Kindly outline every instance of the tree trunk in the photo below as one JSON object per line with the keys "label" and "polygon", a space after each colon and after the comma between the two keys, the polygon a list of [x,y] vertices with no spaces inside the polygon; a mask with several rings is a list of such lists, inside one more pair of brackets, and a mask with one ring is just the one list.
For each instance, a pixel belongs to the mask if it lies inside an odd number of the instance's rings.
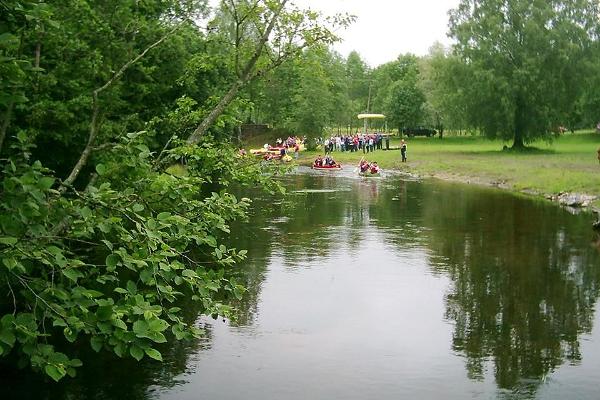
{"label": "tree trunk", "polygon": [[2,121],[2,125],[0,127],[0,154],[2,150],[3,143],[5,139],[9,124],[10,124],[10,120],[12,116],[12,112],[14,105],[14,100],[11,100],[4,114],[4,117]]}
{"label": "tree trunk", "polygon": [[523,134],[525,127],[525,122],[526,114],[521,95],[517,94],[515,105],[514,124],[514,135],[512,149],[515,150],[521,150],[525,148]]}
{"label": "tree trunk", "polygon": [[225,96],[221,98],[221,99],[215,108],[213,108],[209,114],[200,124],[187,140],[187,144],[197,144],[200,140],[202,136],[210,127],[223,112],[225,109],[235,97],[244,83],[236,81],[232,86]]}
{"label": "tree trunk", "polygon": [[62,191],[66,190],[66,187],[73,185],[80,172],[87,163],[93,149],[93,145],[97,135],[99,123],[98,122],[99,111],[98,100],[98,94],[95,90],[93,94],[93,111],[92,120],[90,126],[90,132],[88,137],[88,141],[76,164],[64,182],[60,189]]}
{"label": "tree trunk", "polygon": [[88,141],[76,164],[73,168],[69,175],[64,181],[59,190],[65,191],[67,187],[72,185],[87,162],[93,150],[93,146],[99,129],[99,115],[100,111],[99,98],[100,93],[109,88],[117,81],[118,81],[127,69],[138,61],[147,54],[150,50],[159,45],[182,25],[183,22],[177,25],[170,31],[158,40],[149,46],[141,53],[136,57],[130,60],[122,66],[120,70],[115,73],[103,86],[96,89],[92,92],[92,101],[93,109],[89,132]]}
{"label": "tree trunk", "polygon": [[515,129],[514,137],[513,142],[512,149],[519,150],[521,150],[525,148],[522,133],[520,129]]}
{"label": "tree trunk", "polygon": [[187,144],[197,144],[201,138],[223,112],[235,97],[241,88],[249,82],[257,73],[254,69],[256,64],[263,52],[263,50],[275,26],[279,16],[283,10],[288,0],[282,0],[280,7],[272,16],[266,29],[258,43],[251,58],[245,66],[240,78],[234,82],[229,90],[216,106],[200,124],[187,140]]}

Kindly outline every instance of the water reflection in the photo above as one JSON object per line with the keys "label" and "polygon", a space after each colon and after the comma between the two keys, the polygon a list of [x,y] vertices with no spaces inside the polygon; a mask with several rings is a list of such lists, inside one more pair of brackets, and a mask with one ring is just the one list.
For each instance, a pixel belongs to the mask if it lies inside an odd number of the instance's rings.
{"label": "water reflection", "polygon": [[445,261],[432,266],[450,275],[453,284],[447,296],[447,318],[456,323],[452,346],[457,351],[466,354],[469,378],[482,379],[488,359],[491,363],[499,388],[529,391],[564,361],[576,363],[580,360],[579,335],[592,330],[593,307],[598,295],[599,272],[597,255],[585,249],[585,236],[590,230],[585,220],[568,217],[561,209],[540,203],[526,202],[512,196],[493,193],[482,200],[483,193],[465,192],[458,188],[448,188],[442,191],[427,193],[424,203],[425,226],[430,227],[428,247]]}
{"label": "water reflection", "polygon": [[[598,254],[589,248],[589,218],[572,216],[554,206],[496,191],[441,183],[424,185],[398,180],[392,184],[351,180],[331,182],[328,178],[317,179],[304,177],[293,181],[289,186],[297,192],[272,215],[285,215],[286,219],[275,221],[275,229],[271,232],[272,253],[286,256],[286,266],[313,265],[341,246],[352,256],[364,245],[364,227],[375,225],[396,252],[426,250],[430,273],[447,276],[451,281],[445,297],[446,309],[444,317],[454,325],[451,347],[457,354],[464,355],[468,378],[479,382],[492,373],[498,388],[525,398],[533,396],[554,370],[564,363],[576,364],[582,359],[579,336],[591,332],[599,281]],[[327,188],[340,189],[334,197]]]}
{"label": "water reflection", "polygon": [[[600,253],[590,242],[592,235],[587,216],[572,216],[557,207],[491,190],[435,182],[421,183],[399,179],[372,180],[322,175],[299,175],[283,178],[289,195],[282,199],[263,196],[255,201],[248,223],[233,226],[232,245],[249,250],[247,263],[228,272],[249,288],[232,321],[225,322],[202,318],[198,322],[208,330],[207,340],[161,348],[165,364],[127,361],[93,357],[77,379],[50,392],[40,382],[24,393],[25,382],[16,385],[13,394],[30,394],[36,398],[106,399],[113,398],[146,399],[244,398],[249,399],[358,398],[561,398],[551,377],[562,364],[577,365],[587,358],[580,340],[585,333],[590,343],[600,340],[592,330],[600,275]],[[594,368],[581,370],[587,379],[572,393],[578,398],[595,398]],[[194,309],[188,309],[190,321],[197,318]]]}

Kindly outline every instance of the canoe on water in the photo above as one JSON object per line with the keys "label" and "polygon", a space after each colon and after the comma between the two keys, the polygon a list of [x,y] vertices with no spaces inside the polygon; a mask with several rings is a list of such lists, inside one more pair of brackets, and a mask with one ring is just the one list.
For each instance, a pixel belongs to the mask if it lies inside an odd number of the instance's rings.
{"label": "canoe on water", "polygon": [[362,177],[381,177],[381,171],[376,173],[366,172],[359,172],[359,175]]}
{"label": "canoe on water", "polygon": [[340,170],[342,169],[341,165],[337,164],[333,166],[318,166],[314,165],[313,164],[312,169],[317,170]]}

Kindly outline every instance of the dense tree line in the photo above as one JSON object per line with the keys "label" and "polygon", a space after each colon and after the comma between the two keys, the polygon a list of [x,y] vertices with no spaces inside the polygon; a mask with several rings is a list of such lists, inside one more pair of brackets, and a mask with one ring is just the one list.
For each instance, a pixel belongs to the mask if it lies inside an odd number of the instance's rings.
{"label": "dense tree line", "polygon": [[71,0],[45,3],[37,0],[4,0],[0,2],[0,199],[0,355],[8,365],[28,366],[57,380],[77,372],[79,348],[86,346],[123,357],[163,359],[155,345],[174,339],[185,339],[202,334],[181,308],[181,299],[191,300],[202,314],[226,316],[230,314],[229,298],[240,297],[245,289],[234,280],[226,277],[223,269],[244,258],[246,252],[223,245],[231,221],[245,217],[249,199],[237,199],[227,190],[231,184],[258,185],[272,191],[279,189],[269,178],[269,170],[240,156],[226,143],[250,103],[237,93],[310,48],[330,45],[336,38],[331,29],[348,24],[352,18],[342,15],[326,18],[317,13],[298,9],[289,1],[238,0],[221,2],[215,11],[208,8],[206,0],[115,0],[103,1]]}
{"label": "dense tree line", "polygon": [[323,49],[318,53],[304,53],[296,63],[278,71],[261,87],[246,95],[255,108],[249,119],[270,124],[301,134],[323,135],[324,130],[333,133],[359,130],[357,114],[366,111],[387,114],[389,128],[397,129],[422,125],[440,129],[467,130],[512,142],[514,148],[523,148],[525,144],[541,137],[550,138],[563,127],[571,130],[594,127],[599,119],[598,53],[599,5],[597,0],[510,1],[502,0],[461,1],[458,8],[450,12],[449,33],[456,43],[448,49],[439,44],[433,44],[428,55],[420,57],[405,53],[388,63],[372,68],[354,51],[344,58],[328,49]]}
{"label": "dense tree line", "polygon": [[243,121],[268,123],[286,132],[313,137],[358,130],[358,112],[381,112],[388,115],[389,128],[399,129],[418,125],[477,130],[488,136],[513,140],[514,148],[551,133],[561,124],[573,128],[593,125],[598,117],[598,2],[590,0],[524,1],[488,0],[464,1],[451,13],[450,33],[457,43],[449,50],[435,44],[427,57],[406,54],[373,69],[355,51],[344,58],[330,48],[337,39],[334,30],[350,24],[354,17],[343,15],[325,17],[313,11],[298,9],[290,0],[224,0],[211,10],[206,0],[70,0],[46,3],[36,0],[0,0],[0,293],[0,354],[6,360],[44,372],[57,381],[82,365],[71,342],[139,359],[146,357],[162,359],[154,344],[200,334],[177,306],[183,295],[197,302],[200,313],[228,315],[227,295],[240,297],[245,289],[221,271],[244,257],[245,252],[222,245],[230,221],[244,217],[248,199],[238,199],[227,190],[230,184],[264,185],[268,190],[278,190],[261,166],[238,156],[228,142]]}

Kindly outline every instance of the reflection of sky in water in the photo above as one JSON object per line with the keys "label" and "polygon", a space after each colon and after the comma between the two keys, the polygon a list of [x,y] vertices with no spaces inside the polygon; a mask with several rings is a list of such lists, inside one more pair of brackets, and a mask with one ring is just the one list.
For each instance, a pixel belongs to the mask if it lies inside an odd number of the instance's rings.
{"label": "reflection of sky in water", "polygon": [[[263,286],[255,322],[250,327],[230,328],[219,322],[213,324],[213,341],[211,350],[202,354],[194,369],[201,372],[186,377],[188,384],[164,398],[194,398],[199,388],[207,398],[278,398],[295,399],[318,398],[344,398],[365,399],[376,393],[393,397],[411,395],[416,389],[424,396],[429,390],[433,399],[440,393],[453,393],[456,379],[465,379],[461,358],[452,357],[449,347],[451,326],[438,317],[444,314],[444,293],[449,281],[426,274],[425,253],[400,249],[390,253],[376,229],[367,229],[361,248],[350,257],[344,248],[335,249],[325,256],[287,265],[285,252],[276,251],[272,254]],[[434,390],[430,387],[433,375],[441,381]],[[341,239],[341,234],[332,234],[334,242]]]}
{"label": "reflection of sky in water", "polygon": [[[254,217],[263,216],[263,225],[255,228],[263,233],[251,239],[263,250],[250,251],[252,269],[258,269],[250,318],[239,327],[205,318],[201,320],[212,326],[212,347],[192,359],[186,385],[159,393],[162,399],[251,399],[408,398],[431,399],[501,398],[529,398],[560,399],[577,392],[577,398],[593,398],[600,367],[595,359],[599,346],[593,335],[584,335],[581,348],[584,360],[579,367],[572,367],[551,355],[539,362],[557,365],[542,373],[526,372],[527,364],[537,362],[537,355],[519,355],[516,345],[511,350],[499,336],[502,324],[509,323],[515,336],[531,330],[530,337],[516,336],[533,349],[544,348],[546,340],[562,332],[536,333],[536,316],[526,309],[531,306],[547,318],[555,318],[556,308],[572,297],[551,297],[558,290],[582,290],[595,298],[599,279],[588,266],[599,258],[589,251],[580,231],[581,221],[566,219],[563,211],[496,192],[446,184],[427,185],[397,180],[359,179],[346,169],[333,177],[320,172],[283,178],[291,195],[282,202],[257,201]],[[580,329],[584,330],[592,309],[565,303],[565,310],[582,310]],[[501,358],[522,363],[524,370],[497,372],[507,364]],[[518,313],[501,305],[515,300]],[[524,316],[531,319],[529,329],[517,321]],[[561,342],[559,338],[548,341],[549,347]],[[505,279],[519,279],[513,283],[504,283]]]}

